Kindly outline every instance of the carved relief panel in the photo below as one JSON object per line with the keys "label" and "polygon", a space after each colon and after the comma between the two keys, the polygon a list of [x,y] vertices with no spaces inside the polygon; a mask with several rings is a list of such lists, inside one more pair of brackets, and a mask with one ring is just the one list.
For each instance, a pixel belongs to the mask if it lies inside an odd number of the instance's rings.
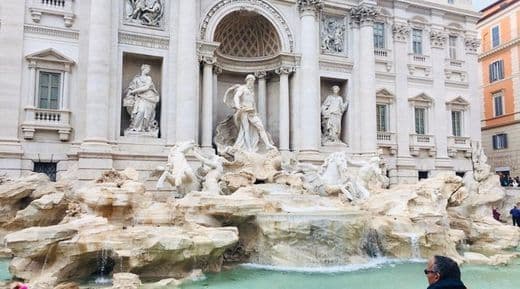
{"label": "carved relief panel", "polygon": [[320,41],[321,51],[323,54],[346,55],[346,21],[345,17],[341,17],[329,15],[323,15],[321,22],[320,33]]}
{"label": "carved relief panel", "polygon": [[154,28],[164,28],[165,9],[166,1],[164,0],[124,0],[124,8],[123,15],[125,23]]}

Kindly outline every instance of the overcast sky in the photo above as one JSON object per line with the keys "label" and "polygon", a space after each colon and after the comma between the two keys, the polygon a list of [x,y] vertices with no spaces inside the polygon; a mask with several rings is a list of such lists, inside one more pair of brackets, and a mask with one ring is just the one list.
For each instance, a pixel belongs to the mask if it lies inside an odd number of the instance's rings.
{"label": "overcast sky", "polygon": [[496,2],[496,0],[473,0],[473,7],[474,5],[475,9],[480,10],[485,7],[494,2]]}

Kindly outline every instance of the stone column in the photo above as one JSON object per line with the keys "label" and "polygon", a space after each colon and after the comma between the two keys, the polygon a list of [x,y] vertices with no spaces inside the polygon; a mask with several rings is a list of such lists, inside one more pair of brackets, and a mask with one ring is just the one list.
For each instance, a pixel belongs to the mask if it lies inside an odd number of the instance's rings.
{"label": "stone column", "polygon": [[[358,57],[355,64],[358,68],[359,73],[357,95],[353,96],[358,98],[356,102],[360,105],[358,109],[362,112],[359,116],[363,118],[358,127],[359,132],[358,137],[360,141],[360,147],[353,149],[359,153],[375,153],[377,150],[376,113],[375,68],[375,62],[373,38],[373,25],[378,12],[377,7],[370,2],[353,8],[351,11],[351,16],[353,21],[358,23],[359,27],[359,50]],[[351,109],[357,109],[354,107]]]}
{"label": "stone column", "polygon": [[409,49],[408,44],[411,29],[406,22],[396,22],[393,26],[393,30],[395,65],[396,82],[395,91],[396,100],[395,102],[398,118],[395,119],[396,124],[397,150],[398,148],[397,154],[398,158],[410,158],[410,134],[413,128],[413,119],[410,120],[408,94],[408,77],[409,73],[407,63]]}
{"label": "stone column", "polygon": [[320,104],[319,49],[318,45],[319,41],[319,28],[317,16],[322,7],[322,0],[297,0],[300,13],[301,23],[301,51],[300,86],[302,86],[301,92],[300,113],[300,128],[305,128],[306,134],[301,134],[300,149],[303,152],[316,152],[320,149],[321,138],[320,115]]}
{"label": "stone column", "polygon": [[480,44],[480,40],[476,36],[466,35],[464,42],[466,55],[466,62],[467,80],[469,84],[469,96],[470,108],[466,112],[470,114],[468,118],[470,125],[465,128],[469,131],[464,132],[474,140],[481,140],[481,123],[480,121],[482,117],[481,112],[482,106],[482,102],[481,98],[482,94],[479,85],[481,83],[481,74],[479,73],[478,50]]}
{"label": "stone column", "polygon": [[265,71],[259,71],[254,73],[255,76],[258,80],[258,97],[257,101],[258,113],[260,116],[264,125],[267,125],[267,111],[266,107],[267,91],[267,82],[266,78],[267,76],[267,72]]}
{"label": "stone column", "polygon": [[215,57],[207,57],[205,56],[200,58],[203,65],[203,70],[202,99],[201,124],[202,130],[201,144],[202,148],[212,148],[212,132],[213,122],[212,118],[213,100],[213,65],[215,62]]}
{"label": "stone column", "polygon": [[197,5],[198,1],[190,0],[178,0],[178,27],[177,59],[176,104],[176,142],[193,140],[198,143],[198,130],[199,100],[197,91],[199,74],[199,68],[197,56],[197,43],[196,39],[198,34],[197,27]]}
{"label": "stone column", "polygon": [[86,134],[83,142],[93,144],[107,144],[108,140],[108,113],[110,89],[110,74],[111,52],[112,36],[111,25],[112,21],[111,6],[111,1],[101,0],[91,0],[90,5],[89,30],[88,54],[87,71],[86,113]]}
{"label": "stone column", "polygon": [[[0,171],[5,172],[10,176],[19,177],[22,167],[22,155],[23,151],[18,138],[20,113],[22,113],[20,106],[20,90],[22,84],[24,33],[24,27],[25,1],[2,1],[0,11],[1,26],[0,39],[0,85],[1,89],[0,98],[0,114],[4,120],[0,124]],[[33,86],[28,89],[34,89]],[[32,170],[32,162],[30,164]]]}
{"label": "stone column", "polygon": [[[444,65],[446,56],[445,51],[445,46],[448,36],[442,29],[441,27],[433,27],[430,32],[431,54],[431,58],[433,82],[433,96],[435,100],[432,110],[434,122],[429,124],[430,134],[434,134],[435,136],[437,158],[448,158],[447,143],[447,139],[448,135],[451,135],[451,126],[448,126],[446,115],[446,98]],[[434,16],[435,17],[442,17],[440,16]]]}
{"label": "stone column", "polygon": [[276,69],[276,73],[280,75],[280,83],[279,106],[279,151],[289,151],[290,139],[290,128],[289,89],[289,75],[293,69],[292,67],[283,67]]}

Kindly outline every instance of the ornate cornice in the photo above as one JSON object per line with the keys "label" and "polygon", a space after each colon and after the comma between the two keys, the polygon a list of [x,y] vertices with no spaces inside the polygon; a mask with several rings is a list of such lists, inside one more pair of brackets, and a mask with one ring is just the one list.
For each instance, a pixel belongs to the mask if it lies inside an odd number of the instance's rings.
{"label": "ornate cornice", "polygon": [[46,27],[38,25],[25,25],[24,28],[24,32],[27,33],[43,35],[55,37],[65,38],[74,40],[78,40],[79,38],[79,31],[75,30],[67,29],[68,30],[55,28]]}
{"label": "ornate cornice", "polygon": [[359,6],[353,7],[350,12],[351,17],[351,21],[356,24],[365,25],[372,25],[380,13],[380,9],[378,7],[371,5],[361,5]]}
{"label": "ornate cornice", "polygon": [[444,48],[445,45],[448,37],[447,33],[443,32],[445,31],[437,30],[431,30],[430,33],[430,38],[431,46],[434,48]]}
{"label": "ornate cornice", "polygon": [[465,44],[466,51],[469,53],[477,53],[478,49],[479,48],[481,43],[480,39],[473,37],[467,37],[464,42]]}
{"label": "ornate cornice", "polygon": [[410,26],[407,24],[399,23],[395,23],[393,26],[392,30],[394,39],[396,41],[400,41],[405,42],[407,41],[410,34],[411,30]]}
{"label": "ornate cornice", "polygon": [[322,0],[297,0],[297,2],[298,8],[301,14],[308,13],[314,13],[315,15],[321,11],[323,7],[323,5]]}

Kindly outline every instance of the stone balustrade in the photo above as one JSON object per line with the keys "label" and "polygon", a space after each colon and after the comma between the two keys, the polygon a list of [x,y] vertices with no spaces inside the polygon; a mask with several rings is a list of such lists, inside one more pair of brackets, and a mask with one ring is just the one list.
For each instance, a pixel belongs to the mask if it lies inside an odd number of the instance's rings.
{"label": "stone balustrade", "polygon": [[68,141],[72,129],[70,121],[71,112],[67,110],[57,110],[43,109],[31,107],[27,107],[25,110],[25,117],[21,127],[25,139],[33,139],[34,133],[38,130],[57,131],[61,141]]}

